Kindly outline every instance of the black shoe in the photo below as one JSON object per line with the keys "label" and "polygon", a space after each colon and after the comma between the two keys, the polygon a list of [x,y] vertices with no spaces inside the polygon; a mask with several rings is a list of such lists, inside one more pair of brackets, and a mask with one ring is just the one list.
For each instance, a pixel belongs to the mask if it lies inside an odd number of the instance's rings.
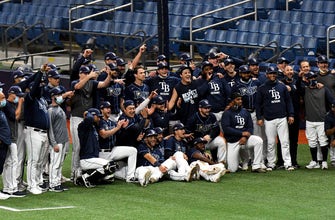
{"label": "black shoe", "polygon": [[83,181],[86,188],[92,188],[96,186],[94,185],[87,180],[87,178],[88,174],[83,174],[81,177]]}
{"label": "black shoe", "polygon": [[50,186],[49,191],[54,192],[63,192],[64,190],[62,186],[61,185],[57,185],[59,186],[51,187]]}
{"label": "black shoe", "polygon": [[49,186],[48,182],[43,182],[43,184],[39,185],[40,188],[42,192],[44,192],[48,191],[49,187]]}

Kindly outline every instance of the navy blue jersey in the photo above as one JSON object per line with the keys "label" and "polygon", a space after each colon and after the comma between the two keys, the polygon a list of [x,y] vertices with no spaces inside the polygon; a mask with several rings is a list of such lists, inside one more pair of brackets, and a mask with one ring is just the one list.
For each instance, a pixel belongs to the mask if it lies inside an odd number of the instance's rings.
{"label": "navy blue jersey", "polygon": [[150,116],[151,120],[151,125],[154,129],[156,127],[160,127],[164,129],[167,133],[168,131],[169,122],[171,117],[171,113],[170,111],[164,112],[166,111],[161,111],[156,109],[154,113]]}
{"label": "navy blue jersey", "polygon": [[[104,138],[99,135],[99,143],[100,149],[112,149],[114,145],[116,140],[115,139],[115,134],[106,138]],[[106,119],[100,119],[99,124],[99,132],[100,130],[104,130],[106,131],[111,130],[115,128],[117,124],[113,121],[109,119],[105,120]]]}
{"label": "navy blue jersey", "polygon": [[225,69],[219,66],[215,66],[214,68],[213,66],[213,74],[216,75],[218,74],[216,73],[221,73],[223,75],[227,74],[226,73],[226,71],[224,70]]}
{"label": "navy blue jersey", "polygon": [[252,135],[253,131],[253,122],[250,114],[245,108],[241,108],[237,110],[229,109],[224,112],[222,116],[221,123],[222,128],[227,142],[233,143],[239,141],[242,136],[242,132],[247,131],[251,133]]}
{"label": "navy blue jersey", "polygon": [[4,144],[9,145],[11,144],[11,133],[9,125],[6,117],[4,113],[0,109],[0,139]]}
{"label": "navy blue jersey", "polygon": [[116,136],[116,141],[115,145],[118,146],[131,146],[135,147],[138,145],[137,138],[139,134],[143,131],[145,124],[145,119],[136,114],[134,118],[129,117],[124,114],[122,114],[119,119],[120,120],[125,119],[129,121],[128,126],[124,128],[122,127],[119,131]]}
{"label": "navy blue jersey", "polygon": [[153,148],[148,147],[144,142],[141,142],[138,147],[137,149],[138,151],[137,164],[138,168],[140,166],[150,166],[154,165],[152,164],[146,159],[144,157],[147,153],[151,154],[159,163],[163,163],[165,159],[164,158],[164,148],[163,146],[159,144],[157,145]]}
{"label": "navy blue jersey", "polygon": [[147,84],[150,92],[157,90],[158,95],[162,96],[164,100],[170,100],[172,93],[173,89],[180,80],[180,79],[177,78],[172,76],[168,76],[165,78],[163,78],[159,76],[156,76],[152,78],[148,78],[145,82],[145,84]]}
{"label": "navy blue jersey", "polygon": [[194,155],[198,153],[198,154],[202,154],[205,158],[206,156],[204,151],[201,151],[197,149],[194,147],[192,148],[191,148],[187,151],[188,163],[190,164],[195,161],[200,160],[196,158],[194,158]]}
{"label": "navy blue jersey", "polygon": [[232,93],[237,92],[238,92],[242,95],[243,107],[247,109],[247,110],[251,112],[255,111],[256,97],[258,87],[261,85],[260,81],[256,79],[250,79],[246,82],[240,79],[241,80],[238,80],[232,89]]}
{"label": "navy blue jersey", "polygon": [[142,86],[137,85],[134,83],[131,84],[125,88],[125,100],[132,100],[135,102],[142,99],[144,100],[145,99],[149,96],[150,92],[149,88],[146,84],[140,85]]}
{"label": "navy blue jersey", "polygon": [[48,105],[46,101],[42,96],[42,87],[40,87],[40,83],[43,73],[39,71],[39,72],[35,73],[38,74],[35,79],[32,87],[29,93],[25,96],[24,107],[24,114],[25,126],[29,126],[45,130],[48,130],[50,125],[49,117],[47,109]]}
{"label": "navy blue jersey", "polygon": [[186,128],[192,133],[194,133],[193,137],[203,137],[206,135],[210,135],[211,139],[213,139],[217,137],[220,133],[220,128],[217,122],[217,120],[214,114],[210,113],[208,117],[202,117],[199,112],[197,112],[191,116],[188,120],[186,124]]}
{"label": "navy blue jersey", "polygon": [[297,117],[299,116],[300,106],[300,97],[302,96],[301,83],[301,78],[295,79],[293,77],[292,81],[288,80],[285,77],[282,82],[286,85],[290,87],[291,89],[291,91],[289,93],[292,101],[294,112],[295,117]]}
{"label": "navy blue jersey", "polygon": [[175,152],[180,151],[184,153],[186,153],[188,149],[188,144],[183,140],[179,141],[173,136],[171,136],[167,141],[166,139],[165,146],[165,159],[167,159],[175,153]]}
{"label": "navy blue jersey", "polygon": [[192,81],[191,84],[187,85],[182,84],[181,82],[177,84],[175,88],[178,95],[179,96],[177,97],[182,99],[180,108],[177,108],[178,119],[183,123],[186,123],[191,114],[197,111],[198,107],[199,97],[198,89],[200,81]]}
{"label": "navy blue jersey", "polygon": [[202,79],[199,80],[202,81],[201,85],[199,88],[202,100],[203,99],[207,99],[212,106],[211,111],[216,113],[224,110],[226,107],[228,103],[228,97],[229,99],[231,93],[231,89],[224,78],[220,78],[216,76],[212,76],[210,80],[209,81]]}
{"label": "navy blue jersey", "polygon": [[[121,99],[125,98],[124,97],[124,92],[125,88],[123,84],[111,82],[109,86],[106,88],[102,88],[98,90],[99,96],[99,101],[109,101],[111,104],[111,113],[114,114],[118,114],[121,110],[120,103],[121,105]],[[107,73],[105,72],[103,72],[99,75],[98,80],[99,81],[104,81],[107,77]]]}
{"label": "navy blue jersey", "polygon": [[93,123],[94,121],[93,116],[89,114],[87,114],[83,121],[78,125],[78,135],[80,143],[80,159],[84,159],[97,158],[99,157],[99,148],[98,133],[96,128]]}
{"label": "navy blue jersey", "polygon": [[2,111],[5,113],[7,120],[9,126],[11,131],[11,138],[12,142],[16,142],[18,135],[18,128],[18,124],[16,121],[16,117],[15,113],[17,106],[17,104],[10,102],[9,103],[8,99],[5,107],[3,107]]}
{"label": "navy blue jersey", "polygon": [[278,118],[290,117],[294,117],[294,111],[293,106],[290,95],[286,86],[282,82],[276,81],[272,82],[269,80],[258,88],[256,99],[256,115],[258,120],[262,119],[263,116],[267,120],[272,120]]}
{"label": "navy blue jersey", "polygon": [[233,75],[235,76],[230,76],[229,74],[225,74],[224,78],[227,82],[227,83],[231,88],[235,85],[238,80],[239,82],[239,78],[240,78],[238,74]]}

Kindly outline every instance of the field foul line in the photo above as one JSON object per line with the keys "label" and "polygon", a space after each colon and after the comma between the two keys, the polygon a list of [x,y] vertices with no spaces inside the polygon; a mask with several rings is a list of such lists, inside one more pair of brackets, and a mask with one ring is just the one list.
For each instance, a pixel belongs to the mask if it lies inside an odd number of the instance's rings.
{"label": "field foul line", "polygon": [[2,209],[15,212],[20,212],[35,211],[52,210],[62,209],[66,209],[75,208],[75,206],[70,206],[54,207],[49,207],[41,208],[25,209],[18,209],[5,206],[0,206],[0,209]]}

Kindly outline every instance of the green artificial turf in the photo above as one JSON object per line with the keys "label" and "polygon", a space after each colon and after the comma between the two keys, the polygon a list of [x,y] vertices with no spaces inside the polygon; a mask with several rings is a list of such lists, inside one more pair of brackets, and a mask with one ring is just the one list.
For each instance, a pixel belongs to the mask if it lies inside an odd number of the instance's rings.
{"label": "green artificial turf", "polygon": [[[247,172],[241,172],[224,175],[220,183],[212,183],[202,180],[189,183],[183,182],[166,181],[150,185],[144,188],[138,185],[117,180],[112,185],[101,185],[91,189],[75,186],[71,183],[66,184],[71,190],[62,193],[48,192],[41,195],[33,195],[29,194],[24,198],[11,198],[7,200],[0,200],[0,205],[18,209],[27,209],[47,207],[76,206],[71,209],[17,212],[8,211],[0,209],[1,219],[25,219],[142,219],[335,219],[333,200],[335,193],[335,169],[331,166],[329,170],[307,170],[303,168],[292,172],[277,170],[263,174]],[[310,161],[309,151],[306,145],[299,145],[299,163],[304,166]],[[70,156],[65,162],[64,173],[69,177]]]}

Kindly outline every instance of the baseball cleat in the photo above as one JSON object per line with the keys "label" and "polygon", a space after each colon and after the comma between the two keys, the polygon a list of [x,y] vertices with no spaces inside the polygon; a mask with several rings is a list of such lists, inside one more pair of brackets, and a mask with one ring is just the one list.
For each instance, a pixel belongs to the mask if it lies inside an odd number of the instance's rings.
{"label": "baseball cleat", "polygon": [[0,191],[0,200],[5,200],[10,198],[10,195],[4,193]]}
{"label": "baseball cleat", "polygon": [[49,187],[49,191],[54,192],[63,192],[64,190],[62,186],[60,185],[53,187]]}
{"label": "baseball cleat", "polygon": [[35,195],[37,195],[42,194],[42,190],[41,190],[38,188],[30,188],[32,189],[28,190],[29,192]]}
{"label": "baseball cleat", "polygon": [[83,174],[81,177],[83,181],[86,188],[92,188],[96,186],[92,184],[87,180],[87,177],[90,175],[86,174]]}
{"label": "baseball cleat", "polygon": [[150,180],[150,176],[151,178],[152,172],[149,170],[147,170],[144,175],[143,180],[139,181],[140,185],[144,187],[147,186]]}
{"label": "baseball cleat", "polygon": [[327,161],[323,161],[321,167],[322,170],[328,169],[328,166]]}
{"label": "baseball cleat", "polygon": [[191,182],[193,178],[193,176],[197,173],[200,168],[198,164],[195,165],[197,166],[195,166],[189,170],[189,171],[186,176],[185,180],[188,182]]}
{"label": "baseball cleat", "polygon": [[266,173],[267,172],[266,169],[260,168],[256,168],[258,169],[253,169],[252,172],[261,173]]}
{"label": "baseball cleat", "polygon": [[317,161],[312,161],[304,168],[311,169],[319,169],[320,167],[319,163],[315,162]]}
{"label": "baseball cleat", "polygon": [[285,168],[287,171],[294,171],[295,170],[293,166],[289,166]]}

